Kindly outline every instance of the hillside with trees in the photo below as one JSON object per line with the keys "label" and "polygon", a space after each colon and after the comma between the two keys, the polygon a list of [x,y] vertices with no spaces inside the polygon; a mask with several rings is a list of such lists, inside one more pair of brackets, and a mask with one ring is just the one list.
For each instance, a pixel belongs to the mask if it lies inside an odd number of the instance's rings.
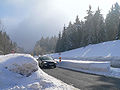
{"label": "hillside with trees", "polygon": [[51,53],[55,52],[56,43],[58,38],[55,36],[49,38],[48,36],[47,38],[41,37],[41,39],[40,40],[36,42],[33,53],[35,55],[40,55],[38,54],[42,55],[47,53]]}
{"label": "hillside with trees", "polygon": [[17,49],[17,45],[14,41],[13,43],[12,41],[5,31],[5,28],[1,21],[0,22],[0,54],[7,54],[11,53],[12,50],[16,51]]}
{"label": "hillside with trees", "polygon": [[101,15],[101,10],[99,8],[94,12],[93,13],[91,5],[87,11],[87,16],[84,17],[85,20],[83,21],[78,19],[80,18],[77,16],[75,22],[72,24],[70,21],[68,27],[64,26],[62,33],[60,31],[59,33],[57,42],[55,52],[61,52],[70,50],[82,47],[84,47],[90,44],[95,44],[107,41],[117,40],[120,39],[120,7],[118,3],[117,3],[112,6],[112,7],[109,11],[108,15],[107,13],[105,20],[104,18],[102,14]]}

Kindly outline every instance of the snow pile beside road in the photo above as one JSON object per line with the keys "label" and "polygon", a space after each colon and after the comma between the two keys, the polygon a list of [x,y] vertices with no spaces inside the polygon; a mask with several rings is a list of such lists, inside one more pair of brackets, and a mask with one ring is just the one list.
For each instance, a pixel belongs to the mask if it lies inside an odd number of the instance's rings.
{"label": "snow pile beside road", "polygon": [[[77,60],[100,60],[98,61],[103,60],[107,60],[105,61],[112,60],[118,58],[120,59],[120,40],[116,40],[114,41],[110,41],[97,44],[92,45],[88,45],[88,46],[72,50],[64,52],[61,53],[62,60],[63,59],[68,59],[72,60],[70,59]],[[51,54],[52,57],[57,58],[59,57],[59,54],[57,53],[53,54]]]}
{"label": "snow pile beside road", "polygon": [[[96,74],[104,75],[108,76],[119,77],[120,79],[120,68],[119,70],[120,66],[120,40],[116,40],[114,41],[110,41],[97,44],[92,45],[88,45],[88,46],[72,50],[60,53],[62,54],[60,56],[59,53],[50,54],[50,56],[52,56],[54,58],[58,59],[60,57],[62,58],[62,62],[57,65],[60,67],[62,67],[74,70],[86,72]],[[116,67],[119,69],[112,68],[112,67]],[[91,61],[90,62],[90,63],[87,62]],[[111,67],[109,66],[113,66]]]}
{"label": "snow pile beside road", "polygon": [[108,61],[104,62],[106,61],[101,62],[99,61],[87,61],[73,60],[62,60],[62,62],[59,62],[57,66],[60,67],[73,70],[78,71],[89,73],[94,74],[102,75],[112,77],[120,78],[120,68],[116,68],[110,67],[110,62]]}
{"label": "snow pile beside road", "polygon": [[96,72],[109,72],[110,70],[110,62],[105,62],[91,61],[85,61],[71,60],[62,60],[62,62],[61,62],[56,66],[60,67],[64,67],[65,68],[78,70],[81,71],[79,70],[84,70]]}
{"label": "snow pile beside road", "polygon": [[4,62],[5,68],[13,72],[15,72],[25,76],[29,76],[30,75],[34,72],[38,70],[38,67],[37,62],[33,57],[29,55],[23,55],[25,56],[22,55],[18,55],[20,56],[13,57],[6,60],[6,62]]}
{"label": "snow pile beside road", "polygon": [[120,60],[112,60],[111,62],[111,66],[116,68],[120,68]]}
{"label": "snow pile beside road", "polygon": [[72,60],[77,60],[92,61],[111,61],[111,66],[116,67],[120,67],[120,40],[116,40],[114,41],[110,41],[97,44],[92,45],[88,45],[88,46],[72,50],[60,53],[62,54],[60,56],[59,54],[59,53],[50,54],[50,56],[52,56],[54,58],[58,59],[60,57],[63,59]]}
{"label": "snow pile beside road", "polygon": [[35,58],[34,59],[31,55],[27,54],[26,55],[24,54],[8,54],[10,55],[0,56],[0,90],[30,90],[75,90],[77,89],[72,86],[66,84],[61,81],[54,78],[45,73],[39,68],[38,63]]}

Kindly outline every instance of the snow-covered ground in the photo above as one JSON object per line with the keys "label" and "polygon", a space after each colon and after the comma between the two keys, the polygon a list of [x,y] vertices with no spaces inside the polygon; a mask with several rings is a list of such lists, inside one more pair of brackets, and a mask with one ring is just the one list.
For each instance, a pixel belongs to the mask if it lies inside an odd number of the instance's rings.
{"label": "snow-covered ground", "polygon": [[108,61],[101,61],[103,62],[97,61],[87,61],[73,60],[63,60],[60,62],[58,62],[57,67],[60,67],[73,70],[78,71],[80,71],[88,73],[102,75],[112,77],[120,78],[120,68],[114,68],[110,66],[110,62]]}
{"label": "snow-covered ground", "polygon": [[91,61],[85,61],[71,60],[61,60],[63,61],[59,63],[58,66],[61,67],[71,68],[74,69],[72,68],[77,69],[86,70],[90,71],[99,72],[105,72],[105,73],[110,71],[110,63],[109,62],[105,62]]}
{"label": "snow-covered ground", "polygon": [[[58,66],[61,67],[62,67],[75,70],[80,71],[91,73],[98,74],[102,75],[115,77],[120,78],[120,45],[120,40],[116,40],[114,41],[110,41],[98,44],[90,45],[88,45],[88,46],[76,49],[60,53],[62,54],[60,56],[59,53],[50,54],[50,56],[52,56],[54,58],[58,59],[60,57],[62,58],[62,62],[58,63]],[[119,68],[112,68],[114,67],[119,67]],[[113,67],[111,67],[112,65]]]}
{"label": "snow-covered ground", "polygon": [[[88,45],[88,46],[76,49],[70,50],[71,51],[62,52],[60,56],[63,58],[61,59],[67,59],[72,60],[70,59],[77,60],[95,60],[99,61],[103,60],[108,61],[115,59],[114,60],[118,59],[116,60],[120,60],[120,40],[116,40],[114,41],[110,41],[102,43],[92,45]],[[57,59],[59,56],[59,54],[57,53],[53,54],[51,54],[51,56]]]}
{"label": "snow-covered ground", "polygon": [[31,55],[27,54],[26,55],[24,54],[8,54],[10,55],[6,55],[0,56],[0,90],[2,89],[7,90],[75,90],[77,89],[72,86],[66,84],[61,81],[56,79],[51,76],[50,76],[44,72],[39,68],[38,63],[35,58],[34,59]]}

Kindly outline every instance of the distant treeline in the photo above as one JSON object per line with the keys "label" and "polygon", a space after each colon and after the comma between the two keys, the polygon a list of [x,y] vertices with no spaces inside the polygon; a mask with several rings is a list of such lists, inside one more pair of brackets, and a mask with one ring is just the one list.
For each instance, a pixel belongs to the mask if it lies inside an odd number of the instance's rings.
{"label": "distant treeline", "polygon": [[118,3],[115,3],[111,8],[105,19],[104,18],[102,14],[101,15],[101,10],[99,8],[93,13],[92,9],[91,11],[91,6],[89,6],[89,10],[87,10],[87,16],[84,17],[85,21],[80,21],[77,15],[75,22],[72,24],[70,21],[69,24],[67,27],[64,26],[62,33],[60,31],[58,38],[56,46],[55,52],[61,52],[78,48],[86,46],[90,44],[96,44],[107,41],[116,40],[120,39],[120,7]]}
{"label": "distant treeline", "polygon": [[5,29],[0,20],[0,54],[6,54],[11,53],[12,49],[13,50],[15,51],[17,48],[17,47],[16,43],[12,42],[12,41],[8,35],[6,34]]}
{"label": "distant treeline", "polygon": [[57,41],[58,38],[55,36],[51,37],[52,38],[46,37],[47,38],[42,37],[39,41],[36,42],[33,53],[35,55],[41,55],[49,53],[51,53],[55,52],[55,49]]}

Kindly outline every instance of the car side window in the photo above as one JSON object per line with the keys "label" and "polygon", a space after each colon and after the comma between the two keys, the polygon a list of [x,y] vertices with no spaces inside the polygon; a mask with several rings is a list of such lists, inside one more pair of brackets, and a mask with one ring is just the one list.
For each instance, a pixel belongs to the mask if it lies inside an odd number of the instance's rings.
{"label": "car side window", "polygon": [[42,60],[42,57],[39,57],[39,60]]}

